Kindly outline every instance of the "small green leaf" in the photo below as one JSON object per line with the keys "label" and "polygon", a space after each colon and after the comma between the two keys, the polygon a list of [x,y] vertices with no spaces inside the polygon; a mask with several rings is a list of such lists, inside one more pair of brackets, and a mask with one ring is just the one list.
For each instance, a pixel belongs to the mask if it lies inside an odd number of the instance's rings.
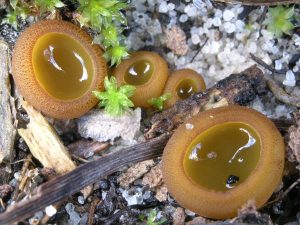
{"label": "small green leaf", "polygon": [[167,93],[163,94],[164,95],[157,97],[159,98],[150,98],[152,99],[148,100],[148,103],[152,105],[154,107],[161,111],[163,110],[164,102],[171,98],[171,94],[170,93]]}
{"label": "small green leaf", "polygon": [[14,11],[16,9],[18,2],[18,0],[10,0],[10,4]]}
{"label": "small green leaf", "polygon": [[283,33],[287,34],[291,34],[291,30],[295,27],[292,21],[294,17],[295,11],[294,12],[294,7],[288,8],[284,7],[280,4],[279,6],[271,8],[269,8],[269,13],[268,11],[267,17],[264,22],[265,25],[267,25],[267,29],[277,38],[282,37]]}
{"label": "small green leaf", "polygon": [[88,26],[98,33],[97,37],[92,42],[100,44],[105,48],[105,52],[104,56],[108,62],[109,60],[112,65],[118,65],[122,59],[126,58],[128,55],[126,47],[122,45],[122,38],[123,26],[127,26],[127,22],[126,18],[121,11],[129,7],[125,0],[78,0],[79,4],[78,11],[82,14],[76,18],[79,22],[81,26]]}
{"label": "small green leaf", "polygon": [[122,46],[113,46],[115,47],[110,47],[104,54],[105,59],[108,61],[110,60],[111,62],[111,66],[120,64],[121,60],[129,56],[128,52],[127,51],[126,47]]}
{"label": "small green leaf", "polygon": [[132,96],[135,89],[135,87],[130,85],[126,85],[119,87],[117,86],[117,82],[115,76],[111,76],[109,80],[108,77],[105,77],[104,82],[105,91],[102,92],[98,91],[93,91],[94,96],[99,99],[99,107],[104,107],[104,110],[109,114],[115,116],[119,116],[130,108],[134,106],[133,102],[128,97]]}

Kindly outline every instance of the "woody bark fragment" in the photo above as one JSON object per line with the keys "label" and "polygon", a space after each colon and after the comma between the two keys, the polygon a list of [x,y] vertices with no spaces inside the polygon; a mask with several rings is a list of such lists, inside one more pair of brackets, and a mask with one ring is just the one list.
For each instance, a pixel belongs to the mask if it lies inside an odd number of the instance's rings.
{"label": "woody bark fragment", "polygon": [[30,123],[28,124],[26,129],[18,129],[19,134],[25,141],[33,155],[36,158],[41,162],[44,167],[53,168],[57,174],[63,174],[71,171],[76,168],[76,167],[69,154],[66,148],[62,143],[54,130],[43,116],[30,105],[26,102],[23,102],[22,106],[26,110],[28,114],[30,119]]}
{"label": "woody bark fragment", "polygon": [[226,78],[220,81],[215,85],[204,92],[200,92],[193,95],[189,98],[183,101],[179,101],[172,107],[153,117],[151,121],[152,125],[150,129],[145,136],[148,140],[163,133],[171,132],[175,129],[182,123],[191,117],[199,113],[199,112],[207,110],[211,108],[215,108],[232,104],[245,105],[251,101],[254,100],[257,95],[261,95],[266,93],[266,83],[262,71],[255,66],[253,66],[238,74],[233,74]]}
{"label": "woody bark fragment", "polygon": [[1,103],[0,112],[0,131],[1,129],[0,136],[0,164],[4,161],[11,162],[14,156],[14,143],[16,132],[15,126],[14,125],[14,121],[12,113],[14,110],[14,106],[11,102],[11,89],[9,77],[9,49],[8,45],[4,42],[0,40],[0,99]]}

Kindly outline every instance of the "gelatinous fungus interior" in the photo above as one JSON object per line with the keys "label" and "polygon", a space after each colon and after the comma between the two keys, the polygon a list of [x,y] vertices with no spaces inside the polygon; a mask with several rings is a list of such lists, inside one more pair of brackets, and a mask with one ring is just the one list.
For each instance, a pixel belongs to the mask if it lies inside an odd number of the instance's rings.
{"label": "gelatinous fungus interior", "polygon": [[92,60],[89,54],[79,42],[68,36],[63,34],[52,32],[53,33],[48,33],[40,37],[35,44],[32,53],[32,62],[35,76],[39,83],[48,94],[56,98],[63,100],[70,100],[78,98],[85,94],[89,89],[93,79],[93,65]]}
{"label": "gelatinous fungus interior", "polygon": [[224,191],[233,188],[244,181],[251,173],[255,168],[258,162],[260,155],[260,139],[252,127],[246,124],[237,122],[228,122],[211,127],[197,136],[192,142],[188,148],[184,158],[183,166],[186,174],[193,182],[201,186],[218,191]]}
{"label": "gelatinous fungus interior", "polygon": [[191,79],[184,79],[180,81],[176,87],[176,92],[179,98],[181,99],[185,99],[189,97],[193,94],[197,92],[198,91],[195,82]]}
{"label": "gelatinous fungus interior", "polygon": [[141,85],[146,83],[150,78],[153,72],[153,67],[152,63],[146,60],[141,60],[136,62],[135,62],[131,65],[128,68],[125,74],[124,79],[126,83],[133,85]]}

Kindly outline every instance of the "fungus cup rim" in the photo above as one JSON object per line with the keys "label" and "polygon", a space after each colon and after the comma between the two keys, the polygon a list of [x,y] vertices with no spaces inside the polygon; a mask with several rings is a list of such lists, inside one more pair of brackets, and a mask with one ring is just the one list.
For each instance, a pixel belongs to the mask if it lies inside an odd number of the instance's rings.
{"label": "fungus cup rim", "polygon": [[[167,144],[164,151],[162,160],[163,162],[163,177],[169,191],[181,205],[197,213],[202,216],[218,219],[224,219],[233,217],[237,214],[237,210],[250,199],[255,199],[257,207],[261,207],[269,198],[280,183],[284,164],[284,146],[283,139],[276,127],[268,118],[255,110],[239,106],[228,106],[205,111],[190,119],[186,123],[181,125],[175,132]],[[189,145],[201,132],[206,130],[215,125],[229,122],[239,122],[244,123],[253,128],[260,139],[261,144],[260,157],[255,168],[250,174],[245,181],[234,188],[224,192],[205,188],[193,182],[185,173],[183,164],[183,160]],[[185,124],[190,123],[194,125],[192,130],[186,129]]]}
{"label": "fungus cup rim", "polygon": [[[198,90],[196,92],[203,91],[207,88],[206,87],[205,82],[202,76],[202,75],[191,69],[178,69],[180,70],[173,71],[173,72],[169,77],[166,83],[163,94],[164,93],[177,93],[176,89],[180,83],[181,82],[187,78],[192,80]],[[181,100],[177,94],[176,95],[172,94],[172,97],[165,102],[167,103],[165,103],[167,107],[171,107],[176,101]]]}
{"label": "fungus cup rim", "polygon": [[[18,88],[25,99],[37,109],[49,116],[60,119],[66,119],[77,118],[85,113],[97,104],[98,100],[93,96],[92,91],[95,90],[103,90],[103,86],[104,78],[107,74],[107,68],[102,49],[98,46],[92,44],[92,38],[84,31],[77,26],[69,22],[58,20],[44,20],[36,23],[27,28],[19,37],[15,46],[12,59],[12,65],[13,77]],[[84,94],[77,98],[65,100],[54,97],[43,88],[37,79],[33,69],[32,57],[34,46],[38,40],[49,33],[57,33],[65,35],[71,38],[79,44],[89,56],[91,60],[93,68],[93,74],[91,84]]]}
{"label": "fungus cup rim", "polygon": [[[165,60],[158,53],[147,51],[138,51],[131,54],[129,58],[124,60],[113,70],[113,74],[114,74],[117,80],[118,85],[128,84],[124,78],[124,71],[127,71],[129,67],[133,65],[136,61],[137,58],[139,62],[144,60],[150,62],[153,67],[152,73],[148,81],[143,84],[139,85],[134,85],[136,88],[135,92],[131,98],[132,100],[137,106],[150,107],[151,104],[147,102],[152,98],[159,97],[163,91],[166,82],[169,74],[168,70],[168,66]],[[159,93],[154,96],[147,93],[150,91],[144,91],[149,87],[156,92],[159,91]],[[140,96],[144,96],[148,100],[144,101],[139,100]],[[167,74],[164,78],[161,74]]]}

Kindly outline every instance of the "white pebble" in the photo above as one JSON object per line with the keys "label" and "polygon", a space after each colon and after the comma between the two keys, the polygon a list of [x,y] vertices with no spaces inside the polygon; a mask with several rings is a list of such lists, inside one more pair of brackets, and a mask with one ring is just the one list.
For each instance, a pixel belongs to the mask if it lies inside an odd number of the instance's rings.
{"label": "white pebble", "polygon": [[181,23],[185,23],[188,19],[188,16],[186,14],[182,14],[179,18],[179,20]]}
{"label": "white pebble", "polygon": [[194,5],[190,4],[186,6],[184,10],[184,11],[189,17],[193,17],[197,16],[197,9]]}
{"label": "white pebble", "polygon": [[242,20],[237,20],[235,23],[235,25],[237,29],[237,31],[241,31],[240,32],[244,30],[245,24]]}
{"label": "white pebble", "polygon": [[248,52],[253,54],[257,52],[257,44],[254,42],[250,42],[247,47],[248,47]]}
{"label": "white pebble", "polygon": [[222,18],[223,14],[221,10],[219,9],[218,8],[215,12],[215,16],[214,14],[215,18],[217,17],[218,18]]}
{"label": "white pebble", "polygon": [[298,72],[299,71],[299,67],[298,66],[294,66],[293,68],[293,72]]}
{"label": "white pebble", "polygon": [[166,6],[168,6],[168,10],[170,11],[175,9],[175,4],[174,3],[170,3]]}
{"label": "white pebble", "polygon": [[223,18],[225,21],[229,21],[233,19],[235,15],[234,14],[231,10],[227,10],[227,8],[223,13]]}
{"label": "white pebble", "polygon": [[213,21],[212,22],[214,26],[219,27],[222,23],[221,19],[217,17],[213,18]]}
{"label": "white pebble", "polygon": [[83,205],[85,201],[84,202],[84,197],[82,196],[78,196],[78,203],[82,205]]}
{"label": "white pebble", "polygon": [[57,209],[52,205],[48,206],[45,208],[45,213],[50,217],[51,217],[57,213]]}
{"label": "white pebble", "polygon": [[229,22],[225,22],[227,23],[224,23],[224,28],[225,32],[230,33],[231,33],[235,32],[236,28],[234,24]]}
{"label": "white pebble", "polygon": [[281,60],[275,60],[275,70],[281,70],[282,68],[282,64]]}
{"label": "white pebble", "polygon": [[168,6],[166,2],[164,0],[159,6],[158,12],[159,11],[161,13],[167,13],[168,11]]}
{"label": "white pebble", "polygon": [[201,1],[203,0],[193,0],[193,4],[199,9],[202,9],[203,8],[203,4],[205,4]]}
{"label": "white pebble", "polygon": [[197,35],[192,35],[191,39],[193,44],[196,45],[200,43],[200,37]]}
{"label": "white pebble", "polygon": [[291,87],[295,86],[296,82],[294,73],[290,70],[288,70],[286,74],[286,77],[284,81],[283,82],[284,85],[287,86],[291,86]]}

